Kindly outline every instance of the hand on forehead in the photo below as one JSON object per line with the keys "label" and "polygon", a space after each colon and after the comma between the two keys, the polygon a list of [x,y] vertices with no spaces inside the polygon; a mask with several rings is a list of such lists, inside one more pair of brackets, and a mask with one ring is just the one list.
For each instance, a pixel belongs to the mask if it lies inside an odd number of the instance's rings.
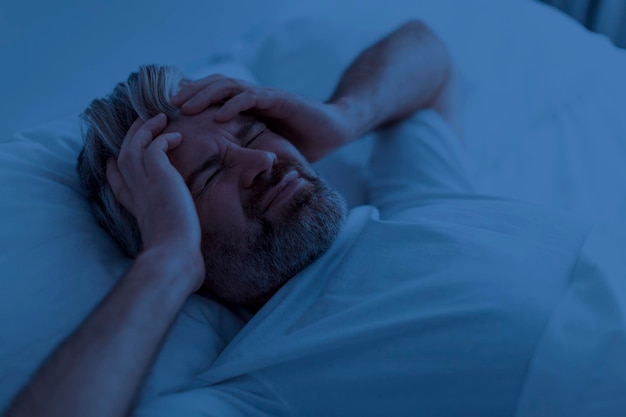
{"label": "hand on forehead", "polygon": [[254,117],[244,114],[240,114],[236,116],[231,120],[227,122],[217,122],[214,118],[215,113],[222,107],[218,104],[212,106],[197,114],[191,115],[180,113],[178,117],[174,120],[169,120],[165,132],[179,132],[184,136],[201,136],[213,134],[237,137],[240,130],[245,126],[256,120]]}

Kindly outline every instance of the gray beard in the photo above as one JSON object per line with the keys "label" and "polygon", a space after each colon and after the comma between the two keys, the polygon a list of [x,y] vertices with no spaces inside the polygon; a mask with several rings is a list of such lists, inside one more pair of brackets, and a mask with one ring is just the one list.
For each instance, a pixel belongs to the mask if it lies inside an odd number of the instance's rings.
{"label": "gray beard", "polygon": [[[258,306],[266,301],[286,282],[314,261],[328,249],[341,229],[347,214],[347,204],[345,199],[320,178],[308,176],[298,169],[302,178],[308,180],[309,184],[298,191],[282,209],[281,221],[273,222],[259,217],[254,228],[244,230],[238,229],[225,233],[208,233],[203,236],[202,251],[205,261],[206,274],[204,288],[222,300],[233,303],[245,305]],[[255,218],[255,200],[246,211]],[[277,182],[288,167],[278,172]]]}

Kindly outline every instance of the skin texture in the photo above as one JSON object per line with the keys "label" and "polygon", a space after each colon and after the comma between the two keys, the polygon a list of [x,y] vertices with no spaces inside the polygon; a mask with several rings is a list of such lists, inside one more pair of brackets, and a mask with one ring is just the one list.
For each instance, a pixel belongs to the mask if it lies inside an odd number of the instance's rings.
{"label": "skin texture", "polygon": [[[168,126],[164,115],[136,123],[129,131],[119,158],[110,160],[107,177],[117,198],[138,220],[144,245],[141,253],[115,287],[76,330],[56,348],[15,398],[3,417],[120,417],[130,414],[134,399],[164,339],[188,296],[199,288],[208,273],[203,258],[206,231],[211,224],[225,236],[238,233],[209,215],[227,219],[239,230],[259,230],[253,195],[261,195],[270,173],[289,172],[290,163],[304,158],[314,161],[376,127],[395,122],[422,108],[436,108],[451,123],[455,121],[453,100],[443,100],[450,88],[450,76],[453,66],[445,45],[422,22],[409,21],[364,51],[343,74],[329,103],[315,103],[286,92],[251,86],[220,76],[211,76],[190,84],[173,101],[188,117],[198,114],[225,100],[234,100],[227,115],[216,117],[221,123],[232,122],[233,126],[220,125],[193,132],[181,116],[180,124]],[[185,181],[200,155],[210,151],[211,140],[200,140],[209,130],[215,137],[213,146],[222,147],[224,169],[202,197],[192,196]],[[227,141],[240,121],[234,120],[242,112],[251,112],[274,126],[273,132],[283,134],[282,139],[271,132],[246,149]],[[266,216],[270,221],[298,210],[305,198],[301,195]],[[297,172],[304,178],[310,167],[302,162]],[[213,192],[219,189],[230,197],[222,201]],[[284,138],[289,138],[301,153],[300,158]],[[194,104],[185,106],[187,100],[198,97]],[[222,213],[211,212],[221,206]]]}
{"label": "skin texture", "polygon": [[196,288],[201,285],[204,272],[199,249],[201,234],[197,214],[191,197],[182,179],[169,160],[167,152],[179,146],[182,138],[180,133],[162,132],[167,124],[167,118],[162,113],[144,122],[138,118],[126,134],[119,156],[108,160],[106,175],[116,198],[137,218],[145,251],[165,248],[172,252],[172,257],[183,256],[197,271],[194,275],[184,278],[191,281]]}
{"label": "skin texture", "polygon": [[[230,121],[220,122],[214,119],[221,106],[211,106],[196,114],[190,115],[183,114],[164,129],[163,135],[182,134],[182,142],[168,154],[171,163],[179,172],[189,188],[197,210],[202,236],[202,249],[206,273],[204,288],[226,301],[258,307],[289,279],[309,264],[328,248],[341,227],[347,211],[345,200],[318,177],[302,154],[286,139],[273,132],[253,116],[237,114]],[[273,196],[286,179],[294,177],[283,198],[277,198],[267,207]],[[204,163],[214,157],[212,165],[202,168]]]}
{"label": "skin texture", "polygon": [[[317,177],[306,160],[290,142],[268,130],[263,123],[255,121],[254,117],[239,115],[229,122],[221,123],[214,121],[213,117],[219,107],[215,106],[195,115],[182,115],[175,121],[170,122],[163,133],[182,133],[183,140],[179,146],[168,153],[171,163],[179,172],[187,184],[199,212],[204,214],[199,221],[203,232],[211,230],[226,231],[229,225],[240,227],[250,223],[244,211],[245,202],[254,197],[256,185],[271,177],[274,165],[280,161],[287,161],[298,166],[304,176]],[[204,160],[213,155],[217,155],[218,159],[213,166],[200,173],[190,182],[191,173],[203,164]],[[247,122],[254,123],[250,131],[242,138],[237,138],[236,133]],[[214,177],[207,184],[210,176]]]}

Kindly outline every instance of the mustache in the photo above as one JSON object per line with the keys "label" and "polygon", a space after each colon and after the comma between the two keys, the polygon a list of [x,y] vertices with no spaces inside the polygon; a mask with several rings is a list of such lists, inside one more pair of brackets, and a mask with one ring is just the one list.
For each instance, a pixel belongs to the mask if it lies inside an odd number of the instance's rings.
{"label": "mustache", "polygon": [[266,194],[274,187],[279,184],[286,174],[294,169],[301,178],[305,179],[310,183],[315,183],[317,179],[306,174],[301,164],[296,161],[281,161],[272,167],[272,170],[270,175],[258,180],[259,181],[244,207],[244,210],[248,216],[252,218],[260,216],[260,208],[261,202]]}

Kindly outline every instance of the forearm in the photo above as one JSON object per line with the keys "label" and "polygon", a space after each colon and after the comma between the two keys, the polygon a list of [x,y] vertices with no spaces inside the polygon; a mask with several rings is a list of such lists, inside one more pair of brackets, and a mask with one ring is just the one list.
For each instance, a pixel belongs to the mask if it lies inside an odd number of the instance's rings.
{"label": "forearm", "polygon": [[343,107],[349,116],[353,129],[353,138],[358,138],[373,128],[402,119],[420,109],[431,107],[436,101],[449,79],[452,72],[452,61],[445,45],[433,32],[420,22],[412,20],[363,52],[346,70],[328,102]]}
{"label": "forearm", "polygon": [[5,417],[72,416],[108,417],[125,416],[149,368],[163,339],[189,294],[194,290],[179,277],[186,273],[194,273],[177,261],[163,261],[163,254],[152,251],[140,255],[126,274],[109,294],[79,328],[53,352],[29,383],[16,398]]}

